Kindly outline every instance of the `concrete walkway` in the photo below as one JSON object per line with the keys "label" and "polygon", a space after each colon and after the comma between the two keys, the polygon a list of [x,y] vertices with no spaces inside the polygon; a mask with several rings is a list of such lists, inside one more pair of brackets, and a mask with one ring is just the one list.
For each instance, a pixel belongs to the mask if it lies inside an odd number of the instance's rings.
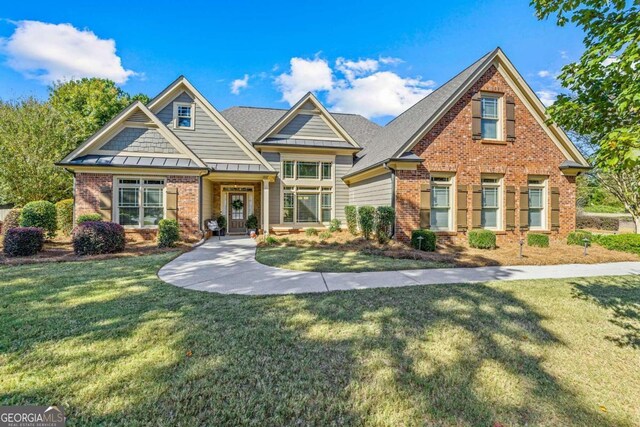
{"label": "concrete walkway", "polygon": [[260,264],[255,259],[256,244],[252,239],[227,237],[222,240],[210,239],[199,247],[174,259],[162,268],[158,274],[161,279],[173,285],[190,289],[227,294],[239,294],[256,295],[309,293],[372,288],[395,287],[435,284],[470,283],[497,280],[554,279],[577,277],[610,276],[640,274],[640,262],[628,262],[597,264],[573,264],[546,266],[482,267],[476,268],[451,268],[355,273],[321,273],[286,270]]}

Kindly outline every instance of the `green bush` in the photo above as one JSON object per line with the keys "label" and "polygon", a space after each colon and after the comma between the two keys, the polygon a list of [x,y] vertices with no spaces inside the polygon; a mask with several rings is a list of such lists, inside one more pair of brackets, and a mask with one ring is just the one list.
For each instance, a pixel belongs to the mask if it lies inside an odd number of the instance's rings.
{"label": "green bush", "polygon": [[[422,229],[413,230],[411,236],[411,245],[413,248],[431,252],[436,250],[436,235],[433,231]],[[419,237],[424,238],[420,241]]]}
{"label": "green bush", "polygon": [[91,213],[93,214],[85,214],[79,215],[76,221],[77,225],[79,225],[85,222],[87,222],[92,221],[90,222],[102,221],[102,217],[101,214],[95,213]]}
{"label": "green bush", "polygon": [[42,228],[47,237],[51,238],[55,237],[57,229],[57,217],[56,208],[54,204],[50,202],[41,200],[27,203],[23,209],[20,218],[20,227],[33,227]]}
{"label": "green bush", "polygon": [[177,220],[171,219],[163,219],[159,221],[158,228],[158,232],[157,239],[158,247],[173,247],[179,239],[179,225]]}
{"label": "green bush", "polygon": [[73,215],[74,199],[66,199],[60,201],[55,204],[57,215],[57,226],[59,231],[68,236],[71,232],[73,227]]}
{"label": "green bush", "polygon": [[329,231],[333,232],[337,232],[341,230],[341,222],[338,218],[331,220],[329,228]]}
{"label": "green bush", "polygon": [[474,248],[483,249],[496,249],[496,236],[494,232],[490,230],[471,230],[468,234],[468,240],[470,247]]}
{"label": "green bush", "polygon": [[636,254],[640,254],[640,234],[619,234],[617,235],[600,235],[595,242],[604,247],[610,250],[622,251]]}
{"label": "green bush", "polygon": [[376,235],[378,242],[382,244],[388,242],[391,237],[395,215],[395,211],[393,207],[389,206],[379,206],[376,210],[376,222],[375,227],[376,231]]}
{"label": "green bush", "polygon": [[269,235],[265,238],[265,244],[269,246],[275,245],[279,243],[279,241],[276,237]]}
{"label": "green bush", "polygon": [[353,235],[357,235],[357,207],[353,205],[346,205],[345,208],[345,214],[347,223],[348,231]]}
{"label": "green bush", "polygon": [[612,231],[618,231],[620,222],[619,218],[613,217],[585,216],[578,216],[576,220],[576,227],[580,229],[592,229]]}
{"label": "green bush", "polygon": [[318,230],[312,227],[305,229],[305,235],[308,237],[317,236],[318,234]]}
{"label": "green bush", "polygon": [[544,234],[534,233],[528,233],[527,236],[527,243],[529,246],[542,247],[549,247],[549,236]]}
{"label": "green bush", "polygon": [[227,224],[227,220],[225,215],[220,214],[217,218],[216,220],[220,229],[226,229]]}
{"label": "green bush", "polygon": [[258,219],[256,215],[252,214],[248,216],[246,223],[246,228],[249,230],[257,230],[258,226]]}
{"label": "green bush", "polygon": [[23,209],[17,208],[12,208],[7,214],[2,225],[2,235],[6,235],[9,230],[20,226],[19,222],[22,210]]}
{"label": "green bush", "polygon": [[125,234],[124,227],[118,224],[112,222],[94,221],[88,221],[76,226],[72,233],[72,237],[74,252],[78,255],[91,255],[120,252],[124,250],[125,246]]}
{"label": "green bush", "polygon": [[320,239],[326,240],[332,237],[332,233],[329,231],[324,231],[319,234]]}
{"label": "green bush", "polygon": [[3,243],[3,250],[6,255],[10,257],[19,256],[31,256],[36,254],[42,250],[44,241],[43,229],[36,227],[14,227],[7,231]]}
{"label": "green bush", "polygon": [[584,240],[585,238],[589,240],[587,245],[590,246],[592,241],[594,240],[592,232],[577,230],[576,231],[570,232],[567,237],[567,244],[571,245],[575,245],[584,246]]}
{"label": "green bush", "polygon": [[367,205],[358,207],[358,223],[363,235],[365,239],[369,239],[374,230],[375,222],[375,215],[376,209],[372,206]]}

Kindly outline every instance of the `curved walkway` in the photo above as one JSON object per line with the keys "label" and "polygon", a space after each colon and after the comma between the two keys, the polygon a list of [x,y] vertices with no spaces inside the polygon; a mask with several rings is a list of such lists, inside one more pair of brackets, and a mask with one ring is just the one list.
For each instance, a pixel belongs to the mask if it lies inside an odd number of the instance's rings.
{"label": "curved walkway", "polygon": [[255,260],[256,243],[251,238],[226,238],[222,240],[210,239],[197,248],[176,258],[164,266],[157,274],[161,279],[176,286],[190,289],[228,294],[266,295],[273,294],[287,294],[388,287],[399,287],[432,284],[470,283],[500,280],[555,279],[578,277],[608,276],[640,274],[640,262],[626,262],[599,264],[573,264],[546,266],[528,266],[430,269],[356,273],[322,273],[286,270],[261,264]]}

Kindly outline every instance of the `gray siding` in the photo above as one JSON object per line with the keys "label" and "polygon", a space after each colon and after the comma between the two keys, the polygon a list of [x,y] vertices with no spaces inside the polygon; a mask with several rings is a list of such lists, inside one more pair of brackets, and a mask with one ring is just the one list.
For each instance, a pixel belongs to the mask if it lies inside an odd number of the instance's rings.
{"label": "gray siding", "polygon": [[369,205],[376,206],[390,206],[392,199],[392,185],[391,172],[385,174],[370,178],[351,185],[350,188],[350,204],[358,206]]}
{"label": "gray siding", "polygon": [[129,117],[127,120],[135,122],[142,122],[142,123],[151,121],[147,116],[146,114],[141,111],[138,111]]}
{"label": "gray siding", "polygon": [[299,114],[293,118],[278,134],[296,138],[336,138],[338,136],[325,122],[319,115]]}
{"label": "gray siding", "polygon": [[155,129],[135,128],[125,128],[104,144],[100,149],[105,150],[123,152],[147,152],[152,153],[175,154],[179,152]]}
{"label": "gray siding", "polygon": [[335,168],[336,172],[335,185],[335,217],[344,223],[346,219],[344,210],[345,206],[349,204],[350,194],[349,188],[341,178],[352,168],[352,156],[342,155],[338,155],[336,158],[336,163]]}
{"label": "gray siding", "polygon": [[211,118],[197,103],[195,107],[195,130],[173,129],[173,102],[193,102],[193,99],[185,93],[183,93],[157,113],[157,117],[171,129],[198,157],[208,159],[233,160],[252,160],[228,134],[219,126]]}
{"label": "gray siding", "polygon": [[[274,183],[269,183],[269,220],[271,224],[280,224],[280,200],[281,178],[279,173]],[[262,154],[265,159],[276,171],[280,172],[280,153],[264,152]]]}

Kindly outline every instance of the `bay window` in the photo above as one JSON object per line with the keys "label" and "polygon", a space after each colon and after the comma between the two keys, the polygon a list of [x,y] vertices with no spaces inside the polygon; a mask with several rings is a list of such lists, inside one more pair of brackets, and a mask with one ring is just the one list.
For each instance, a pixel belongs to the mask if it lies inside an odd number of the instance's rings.
{"label": "bay window", "polygon": [[117,187],[117,213],[118,223],[126,227],[134,227],[138,228],[149,227],[156,227],[160,220],[164,218],[164,211],[165,207],[164,198],[164,185],[165,183],[163,179],[145,179],[119,178],[116,183]]}

